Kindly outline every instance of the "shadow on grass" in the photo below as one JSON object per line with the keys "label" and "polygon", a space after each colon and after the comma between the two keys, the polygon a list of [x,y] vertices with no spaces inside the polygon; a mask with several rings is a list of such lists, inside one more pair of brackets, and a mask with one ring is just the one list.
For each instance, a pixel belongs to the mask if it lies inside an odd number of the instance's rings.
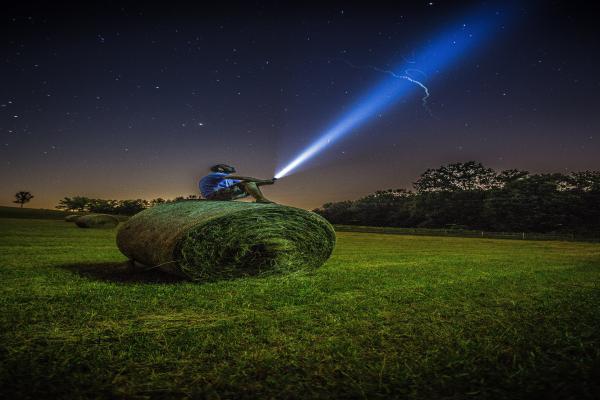
{"label": "shadow on grass", "polygon": [[73,264],[61,265],[60,268],[76,273],[81,276],[90,279],[108,282],[112,282],[129,284],[144,283],[149,283],[170,284],[184,282],[189,282],[185,278],[163,272],[157,269],[153,269],[137,264],[133,266],[128,262],[114,263],[95,263]]}

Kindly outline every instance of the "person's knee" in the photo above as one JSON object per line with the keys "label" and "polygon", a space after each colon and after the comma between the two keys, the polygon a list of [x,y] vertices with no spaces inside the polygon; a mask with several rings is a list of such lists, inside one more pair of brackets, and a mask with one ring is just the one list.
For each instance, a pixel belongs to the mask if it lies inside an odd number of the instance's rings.
{"label": "person's knee", "polygon": [[247,190],[248,189],[252,190],[257,188],[257,186],[255,182],[242,182],[240,183],[243,188]]}

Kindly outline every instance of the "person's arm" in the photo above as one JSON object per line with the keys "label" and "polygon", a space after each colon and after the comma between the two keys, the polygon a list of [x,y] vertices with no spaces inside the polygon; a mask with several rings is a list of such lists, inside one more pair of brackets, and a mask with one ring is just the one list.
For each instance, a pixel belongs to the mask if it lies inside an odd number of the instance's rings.
{"label": "person's arm", "polygon": [[274,178],[265,180],[251,177],[240,176],[234,175],[228,175],[223,178],[227,179],[238,180],[247,182],[266,183],[274,183],[275,179]]}

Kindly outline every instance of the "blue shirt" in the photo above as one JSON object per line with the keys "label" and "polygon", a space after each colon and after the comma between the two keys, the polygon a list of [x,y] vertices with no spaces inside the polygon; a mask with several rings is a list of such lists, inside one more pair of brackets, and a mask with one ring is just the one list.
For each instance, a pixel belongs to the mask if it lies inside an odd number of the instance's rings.
{"label": "blue shirt", "polygon": [[211,195],[216,191],[232,186],[241,181],[240,180],[230,179],[226,179],[227,173],[217,172],[212,172],[201,179],[199,183],[199,188],[204,198],[208,198]]}

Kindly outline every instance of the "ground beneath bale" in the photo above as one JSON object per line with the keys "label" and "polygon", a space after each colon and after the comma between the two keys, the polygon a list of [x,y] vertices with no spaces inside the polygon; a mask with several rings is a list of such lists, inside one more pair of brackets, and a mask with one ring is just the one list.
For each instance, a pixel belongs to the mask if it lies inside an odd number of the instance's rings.
{"label": "ground beneath bale", "polygon": [[90,279],[107,282],[124,283],[162,283],[166,284],[184,282],[189,282],[186,278],[164,272],[157,269],[150,269],[147,267],[138,265],[132,266],[130,261],[114,263],[113,262],[105,263],[73,264],[60,265],[58,267],[78,274],[83,277]]}

